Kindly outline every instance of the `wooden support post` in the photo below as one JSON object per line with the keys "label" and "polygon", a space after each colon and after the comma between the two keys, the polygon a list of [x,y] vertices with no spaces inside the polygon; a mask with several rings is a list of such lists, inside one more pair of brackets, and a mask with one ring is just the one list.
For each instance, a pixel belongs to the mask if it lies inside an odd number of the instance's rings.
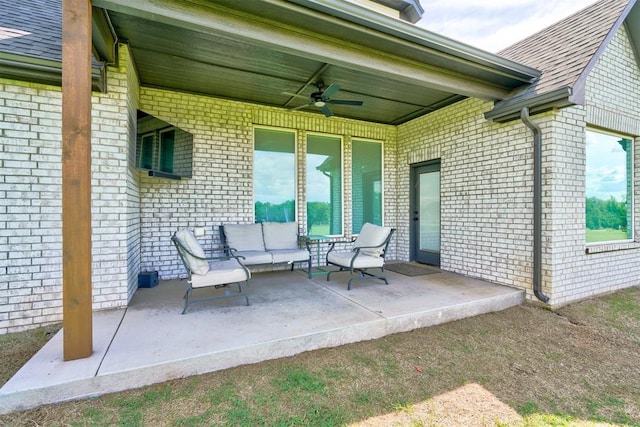
{"label": "wooden support post", "polygon": [[93,351],[92,323],[91,240],[91,45],[92,39],[91,26],[91,0],[63,0],[62,99],[62,221],[63,255],[63,360],[73,360],[89,357]]}

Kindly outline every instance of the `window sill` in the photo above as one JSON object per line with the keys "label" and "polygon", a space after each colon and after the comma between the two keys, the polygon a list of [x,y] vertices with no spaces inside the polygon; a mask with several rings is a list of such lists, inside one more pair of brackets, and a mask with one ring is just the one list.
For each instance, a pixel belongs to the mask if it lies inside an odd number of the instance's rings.
{"label": "window sill", "polygon": [[627,242],[612,242],[608,243],[592,244],[588,245],[585,249],[585,254],[593,254],[607,252],[619,251],[623,250],[636,249],[640,248],[640,242],[631,241]]}

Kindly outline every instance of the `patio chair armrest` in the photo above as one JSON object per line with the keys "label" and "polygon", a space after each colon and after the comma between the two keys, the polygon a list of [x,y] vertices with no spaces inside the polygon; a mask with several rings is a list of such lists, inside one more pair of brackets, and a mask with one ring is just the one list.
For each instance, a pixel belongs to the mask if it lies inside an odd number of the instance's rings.
{"label": "patio chair armrest", "polygon": [[195,258],[200,260],[211,261],[222,261],[232,259],[237,259],[242,265],[242,259],[246,258],[232,253],[225,253],[224,248],[213,248],[205,250],[205,256],[208,253],[217,253],[220,255],[211,255],[203,257],[194,254],[186,248],[182,247],[182,251],[183,250],[191,256]]}
{"label": "patio chair armrest", "polygon": [[303,243],[305,248],[309,253],[311,253],[311,249],[310,242],[313,241],[309,239],[308,236],[304,235],[298,235],[298,245],[301,246],[302,246]]}
{"label": "patio chair armrest", "polygon": [[237,252],[237,249],[236,249],[225,244],[224,244],[223,248],[224,252],[229,254],[233,252]]}
{"label": "patio chair armrest", "polygon": [[350,240],[340,240],[328,242],[327,244],[332,246],[336,244],[351,244],[356,240],[354,239]]}
{"label": "patio chair armrest", "polygon": [[373,249],[380,248],[384,243],[382,245],[372,246],[359,246],[352,249],[352,251],[358,251],[362,249]]}
{"label": "patio chair armrest", "polygon": [[332,252],[335,248],[335,244],[340,242],[337,242],[333,241],[335,242],[330,242],[328,243],[329,247],[329,250],[328,250],[326,255],[325,256],[326,259],[331,251]]}
{"label": "patio chair armrest", "polygon": [[210,248],[204,248],[205,253],[226,253],[226,248],[224,247],[214,247]]}
{"label": "patio chair armrest", "polygon": [[246,257],[242,255],[239,255],[235,252],[238,252],[237,249],[225,245],[223,248],[225,253],[227,254],[227,258],[229,259],[233,258],[237,259],[242,265],[242,260],[246,259]]}
{"label": "patio chair armrest", "polygon": [[335,249],[335,245],[338,244],[351,244],[351,243],[356,240],[354,239],[350,241],[348,240],[343,240],[328,242],[329,248],[325,257],[328,261],[328,256],[330,252],[331,252]]}

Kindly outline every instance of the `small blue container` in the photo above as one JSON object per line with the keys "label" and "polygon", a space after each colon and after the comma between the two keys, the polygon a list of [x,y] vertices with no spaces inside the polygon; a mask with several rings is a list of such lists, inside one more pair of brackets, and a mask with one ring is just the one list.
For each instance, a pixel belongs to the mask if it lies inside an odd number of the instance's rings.
{"label": "small blue container", "polygon": [[145,272],[139,273],[138,278],[138,288],[151,288],[155,287],[158,283],[158,271],[153,271],[151,272]]}

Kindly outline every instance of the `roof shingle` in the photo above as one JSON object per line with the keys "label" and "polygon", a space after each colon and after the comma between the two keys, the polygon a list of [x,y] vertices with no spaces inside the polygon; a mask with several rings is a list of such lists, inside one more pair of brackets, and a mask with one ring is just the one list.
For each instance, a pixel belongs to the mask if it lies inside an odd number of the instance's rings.
{"label": "roof shingle", "polygon": [[541,77],[522,92],[516,95],[518,99],[529,98],[566,87],[573,87],[584,72],[588,70],[589,65],[615,26],[630,0],[601,0],[586,8],[537,33],[530,36],[498,53],[501,56],[533,67],[541,71]]}
{"label": "roof shingle", "polygon": [[52,60],[61,61],[62,55],[62,1],[40,0],[17,1],[13,0],[0,0],[0,30],[4,29],[5,37],[0,37],[0,51],[21,55],[29,56]]}

